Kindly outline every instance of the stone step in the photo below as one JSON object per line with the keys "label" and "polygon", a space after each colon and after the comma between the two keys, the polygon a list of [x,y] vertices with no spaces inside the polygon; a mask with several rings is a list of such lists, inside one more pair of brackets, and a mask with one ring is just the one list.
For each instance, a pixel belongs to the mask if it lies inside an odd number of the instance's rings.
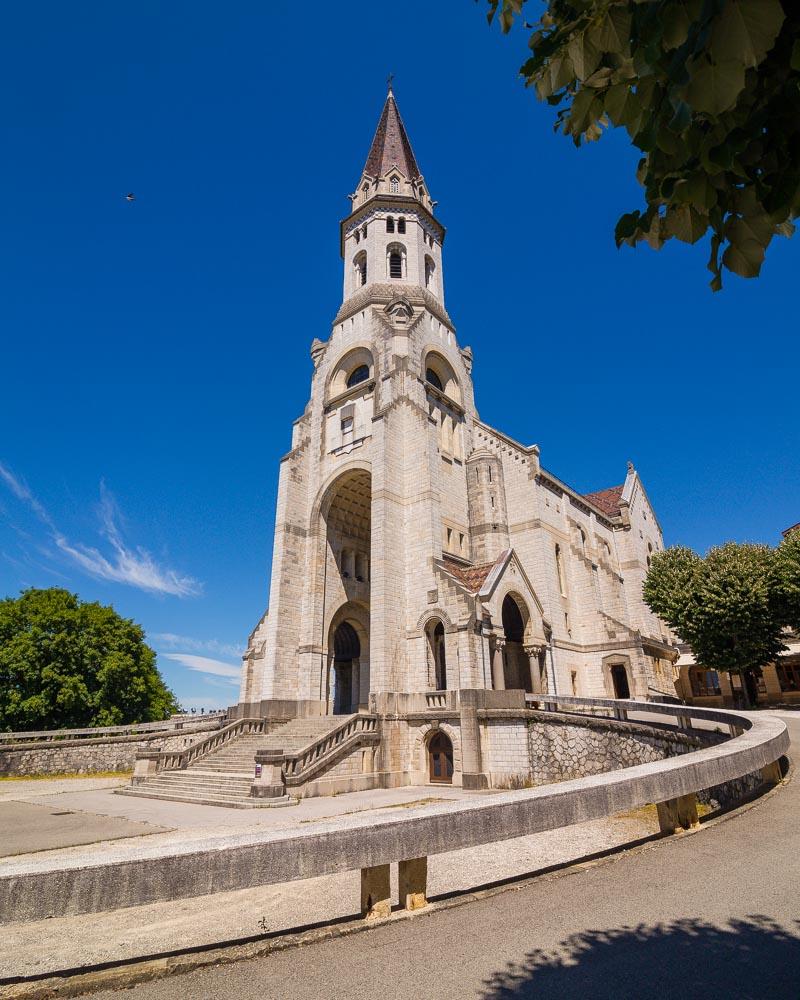
{"label": "stone step", "polygon": [[172,792],[148,791],[140,785],[135,788],[126,787],[115,790],[117,794],[162,800],[229,808],[272,808],[297,804],[297,800],[279,801],[251,798],[252,799],[238,798],[225,799],[214,796],[207,796]]}
{"label": "stone step", "polygon": [[227,793],[236,794],[249,794],[252,783],[252,778],[223,778],[205,775],[194,778],[184,775],[178,776],[174,775],[168,776],[155,775],[136,787],[150,788],[154,787],[185,788],[216,788]]}

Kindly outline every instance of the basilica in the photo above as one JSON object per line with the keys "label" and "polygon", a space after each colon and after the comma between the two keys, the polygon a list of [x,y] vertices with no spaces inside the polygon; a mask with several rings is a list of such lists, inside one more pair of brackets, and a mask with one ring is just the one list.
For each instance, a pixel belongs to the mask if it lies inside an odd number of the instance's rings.
{"label": "basilica", "polygon": [[329,334],[309,345],[313,367],[309,401],[292,428],[291,448],[281,460],[269,607],[249,638],[236,714],[240,719],[326,720],[326,733],[344,716],[372,719],[369,755],[345,754],[316,780],[315,792],[446,779],[474,787],[501,786],[513,774],[524,774],[530,747],[522,728],[539,695],[639,698],[675,696],[672,664],[678,655],[670,632],[642,601],[642,584],[652,554],[664,546],[658,520],[632,463],[612,486],[581,495],[543,466],[539,446],[522,444],[480,420],[472,387],[473,351],[460,343],[446,307],[443,250],[445,231],[390,89],[346,218],[339,224],[344,297]]}

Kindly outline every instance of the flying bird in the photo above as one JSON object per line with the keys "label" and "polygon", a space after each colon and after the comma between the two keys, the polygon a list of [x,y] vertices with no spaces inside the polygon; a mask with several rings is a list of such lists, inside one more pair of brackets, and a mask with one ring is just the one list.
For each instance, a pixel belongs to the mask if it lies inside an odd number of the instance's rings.
{"label": "flying bird", "polygon": [[133,202],[135,199],[135,195],[131,192],[126,195],[126,200],[129,202]]}

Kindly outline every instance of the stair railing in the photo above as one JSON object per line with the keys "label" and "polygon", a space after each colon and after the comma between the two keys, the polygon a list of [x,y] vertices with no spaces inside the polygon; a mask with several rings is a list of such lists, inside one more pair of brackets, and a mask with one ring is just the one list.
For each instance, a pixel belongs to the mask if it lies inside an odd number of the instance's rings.
{"label": "stair railing", "polygon": [[258,734],[264,734],[266,719],[246,718],[237,720],[193,744],[184,748],[168,751],[159,751],[157,758],[156,771],[185,769],[193,762],[214,752],[226,744],[243,735]]}
{"label": "stair railing", "polygon": [[347,755],[359,746],[379,744],[380,740],[377,716],[364,713],[360,713],[344,720],[342,724],[317,739],[307,747],[301,750],[284,752],[282,770],[286,785],[290,787],[305,783],[314,773],[331,765],[338,757]]}

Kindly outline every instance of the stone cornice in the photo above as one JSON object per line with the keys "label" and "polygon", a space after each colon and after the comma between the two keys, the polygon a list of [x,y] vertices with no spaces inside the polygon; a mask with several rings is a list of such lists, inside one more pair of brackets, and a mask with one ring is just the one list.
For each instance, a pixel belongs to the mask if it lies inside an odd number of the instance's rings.
{"label": "stone cornice", "polygon": [[402,208],[408,214],[416,216],[423,228],[435,235],[443,246],[446,231],[444,226],[419,202],[404,195],[392,195],[387,193],[374,196],[340,222],[340,254],[344,257],[344,242],[346,233],[352,228],[365,222],[369,223],[372,219],[381,217],[385,211],[396,211]]}
{"label": "stone cornice", "polygon": [[334,327],[371,305],[385,306],[400,296],[408,300],[411,305],[425,308],[455,334],[455,328],[447,312],[438,300],[426,289],[419,285],[384,282],[374,282],[362,287],[354,294],[344,301],[333,321]]}

